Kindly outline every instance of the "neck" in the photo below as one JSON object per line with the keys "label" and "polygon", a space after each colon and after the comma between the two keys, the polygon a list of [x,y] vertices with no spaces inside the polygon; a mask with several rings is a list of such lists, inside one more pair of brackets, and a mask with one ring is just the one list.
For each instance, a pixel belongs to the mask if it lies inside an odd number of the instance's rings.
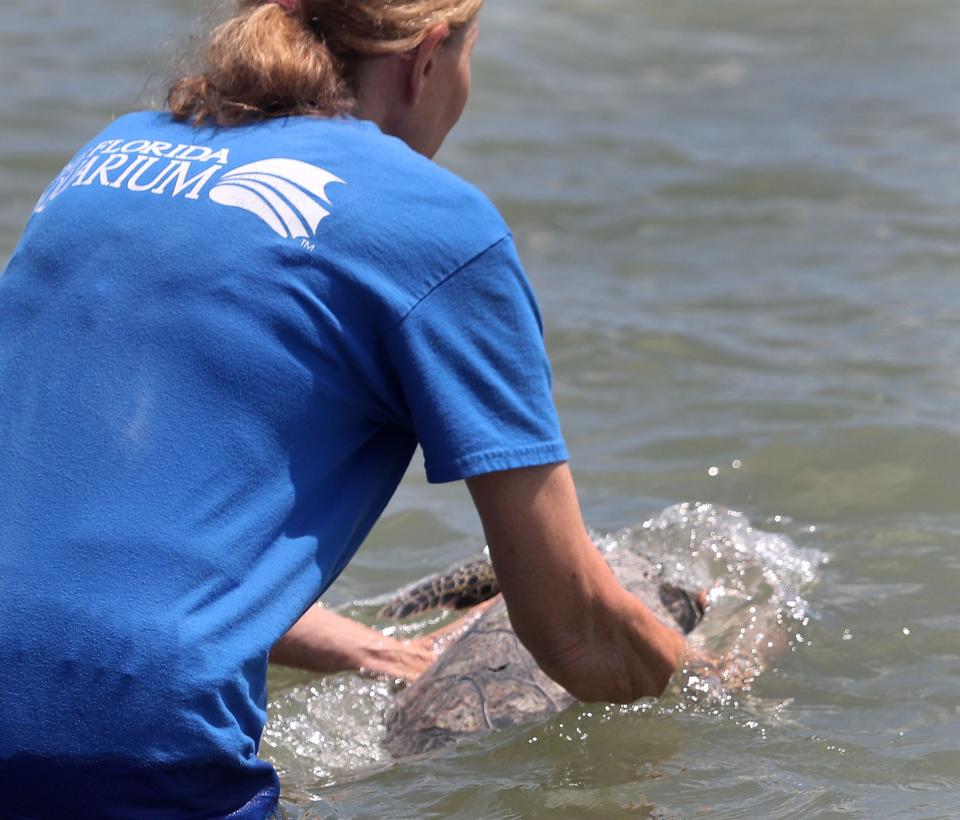
{"label": "neck", "polygon": [[404,90],[404,76],[401,64],[403,57],[390,55],[366,59],[358,66],[355,77],[355,91],[356,103],[353,114],[358,118],[375,122],[384,133],[402,138],[406,109]]}

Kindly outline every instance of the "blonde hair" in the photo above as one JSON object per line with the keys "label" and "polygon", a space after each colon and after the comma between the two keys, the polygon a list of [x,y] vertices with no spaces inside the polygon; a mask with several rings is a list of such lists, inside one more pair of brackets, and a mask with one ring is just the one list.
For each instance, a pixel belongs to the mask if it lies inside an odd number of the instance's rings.
{"label": "blonde hair", "polygon": [[202,49],[200,70],[175,80],[168,89],[167,104],[175,119],[226,126],[291,115],[335,116],[348,112],[354,104],[353,75],[357,65],[363,58],[408,52],[418,47],[434,25],[445,24],[455,31],[467,25],[478,12],[484,0],[305,0],[282,4],[268,0],[241,0],[236,14],[215,28]]}

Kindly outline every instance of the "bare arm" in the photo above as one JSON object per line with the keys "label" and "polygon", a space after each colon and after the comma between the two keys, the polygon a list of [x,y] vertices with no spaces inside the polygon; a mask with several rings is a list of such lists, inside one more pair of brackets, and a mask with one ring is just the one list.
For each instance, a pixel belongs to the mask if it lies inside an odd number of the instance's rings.
{"label": "bare arm", "polygon": [[473,608],[468,616],[426,636],[407,641],[390,638],[376,630],[319,606],[312,606],[274,646],[270,654],[270,662],[324,674],[347,671],[386,676],[412,682],[433,663],[446,643],[457,638],[490,604]]}
{"label": "bare arm", "polygon": [[640,601],[622,588],[594,545],[584,527],[572,477],[566,463],[487,474],[467,481],[482,521],[498,580],[516,633],[546,673],[581,700],[625,702],[663,693],[687,645],[681,636],[661,623]]}

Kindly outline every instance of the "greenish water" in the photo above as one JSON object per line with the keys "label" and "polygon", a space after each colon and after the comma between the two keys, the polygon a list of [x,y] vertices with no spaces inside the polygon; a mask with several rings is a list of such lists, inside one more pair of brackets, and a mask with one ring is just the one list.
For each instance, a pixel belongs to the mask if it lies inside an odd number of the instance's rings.
{"label": "greenish water", "polygon": [[[323,682],[284,672],[271,678],[274,717],[263,746],[283,770],[288,813],[305,817],[693,817],[954,817],[960,792],[960,413],[960,48],[960,5],[951,0],[490,0],[483,19],[471,108],[438,159],[486,189],[510,221],[543,308],[560,409],[587,520],[599,534],[634,527],[680,502],[700,501],[740,511],[759,529],[786,539],[770,558],[768,585],[789,574],[776,556],[821,555],[826,559],[797,590],[808,603],[802,640],[761,675],[753,691],[729,702],[675,692],[658,705],[632,709],[576,708],[541,725],[504,732],[441,755],[387,766],[378,748],[379,716],[390,700],[384,687],[349,678]],[[0,261],[4,264],[38,195],[70,154],[113,116],[136,106],[148,79],[165,73],[175,44],[197,27],[204,6],[194,0],[162,0],[134,10],[116,0],[88,0],[82,8],[56,0],[5,0],[0,16]],[[416,466],[367,544],[327,598],[334,603],[376,595],[475,552],[482,543],[478,523],[462,486],[430,487]],[[722,517],[688,531],[690,544],[708,544]],[[715,640],[740,616],[717,606]]]}

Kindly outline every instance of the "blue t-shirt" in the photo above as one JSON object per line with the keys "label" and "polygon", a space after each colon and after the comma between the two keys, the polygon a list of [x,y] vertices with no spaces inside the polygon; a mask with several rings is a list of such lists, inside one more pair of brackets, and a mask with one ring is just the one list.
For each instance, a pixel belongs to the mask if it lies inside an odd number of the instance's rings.
{"label": "blue t-shirt", "polygon": [[256,817],[276,801],[276,774],[255,756],[265,717],[267,655],[271,646],[342,571],[391,497],[419,442],[430,481],[442,482],[494,471],[564,461],[567,456],[554,411],[537,307],[504,222],[480,192],[364,121],[294,118],[229,129],[193,128],[154,112],[121,117],[77,155],[42,197],[0,285],[0,813],[116,817],[223,816],[244,806]]}

